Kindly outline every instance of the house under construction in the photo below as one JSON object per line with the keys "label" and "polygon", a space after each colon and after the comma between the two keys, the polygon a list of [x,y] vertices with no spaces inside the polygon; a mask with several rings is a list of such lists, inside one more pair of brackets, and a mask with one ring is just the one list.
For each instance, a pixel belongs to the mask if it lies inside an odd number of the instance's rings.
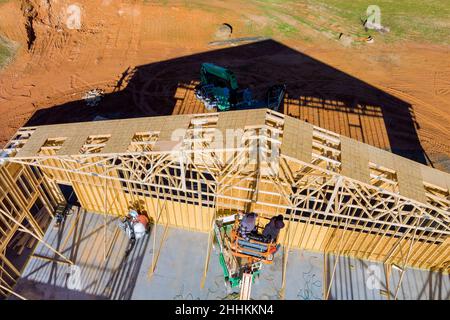
{"label": "house under construction", "polygon": [[[207,234],[201,275],[203,283],[207,276],[213,244],[213,223],[216,219],[238,211],[252,211],[267,218],[282,214],[286,225],[279,236],[283,249],[280,271],[282,291],[289,280],[286,270],[290,260],[289,254],[294,248],[323,253],[327,268],[323,286],[323,298],[328,298],[339,260],[331,257],[349,257],[383,263],[389,298],[396,298],[407,267],[431,270],[446,275],[450,266],[449,236],[450,232],[450,175],[346,137],[267,109],[129,119],[20,128],[2,151],[0,171],[0,294],[22,297],[15,292],[15,286],[23,271],[6,255],[7,248],[22,243],[23,248],[31,247],[28,242],[39,243],[68,264],[75,263],[45,239],[45,230],[59,205],[68,201],[66,189],[74,193],[83,211],[101,214],[106,219],[125,215],[132,204],[139,202],[158,229],[178,228]],[[392,266],[401,272],[394,288],[389,288]],[[111,249],[113,238],[103,237],[104,247]],[[152,259],[150,274],[158,265],[158,257]],[[159,247],[155,238],[152,246]],[[105,256],[112,253],[105,248]]]}

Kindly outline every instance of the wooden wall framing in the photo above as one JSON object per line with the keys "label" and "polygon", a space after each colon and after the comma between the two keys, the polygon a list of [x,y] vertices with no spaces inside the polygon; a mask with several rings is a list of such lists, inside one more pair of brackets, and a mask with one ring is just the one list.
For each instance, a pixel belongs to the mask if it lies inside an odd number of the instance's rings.
{"label": "wooden wall framing", "polygon": [[[43,237],[45,228],[48,226],[48,221],[52,220],[54,210],[58,204],[64,201],[55,183],[46,177],[44,173],[37,167],[30,167],[12,163],[0,166],[0,285],[0,296],[9,294],[20,275],[21,271],[15,263],[6,257],[6,250],[11,247],[18,232],[23,233],[28,230],[39,237]],[[28,243],[22,243],[17,251],[17,255],[21,253],[25,246],[29,248],[36,244],[36,239],[29,237]],[[33,206],[38,203],[42,205],[41,210],[37,211]],[[5,212],[9,214],[2,214]]]}
{"label": "wooden wall framing", "polygon": [[[317,127],[295,124],[281,114],[267,110],[261,123],[244,123],[242,127],[244,134],[240,145],[223,147],[214,134],[216,127],[232,125],[232,121],[225,122],[223,114],[191,115],[190,125],[185,129],[182,143],[178,148],[166,149],[154,148],[158,138],[133,144],[134,148],[118,153],[87,152],[71,155],[60,155],[54,146],[42,148],[38,155],[30,157],[8,157],[7,164],[0,168],[1,175],[10,175],[11,184],[0,188],[9,191],[13,186],[11,168],[26,171],[34,188],[42,182],[51,188],[54,199],[46,203],[50,206],[61,200],[55,187],[57,182],[72,185],[83,208],[89,211],[114,215],[126,215],[128,207],[137,201],[145,208],[151,218],[161,224],[197,231],[210,233],[214,216],[242,210],[251,210],[265,216],[284,215],[287,224],[281,235],[282,243],[288,248],[299,248],[393,264],[448,272],[450,265],[450,223],[448,188],[427,181],[421,190],[415,180],[414,190],[407,187],[406,163],[396,159],[390,160],[367,145],[349,142],[346,138]],[[30,173],[32,167],[41,169],[46,178],[38,181]],[[296,141],[294,135],[299,130],[311,139],[308,143]],[[366,165],[356,162],[352,165],[352,152],[360,154]],[[30,214],[24,206],[19,216],[23,219]],[[380,155],[369,158],[365,152]],[[162,136],[156,131],[154,137]],[[290,149],[288,143],[296,147]]]}

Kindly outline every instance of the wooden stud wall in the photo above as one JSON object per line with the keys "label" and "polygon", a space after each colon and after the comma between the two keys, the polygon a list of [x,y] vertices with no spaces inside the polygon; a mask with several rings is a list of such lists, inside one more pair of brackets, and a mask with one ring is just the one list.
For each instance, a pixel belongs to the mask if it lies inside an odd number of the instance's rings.
{"label": "wooden stud wall", "polygon": [[[354,145],[350,140],[323,129],[304,125],[302,132],[313,140],[303,144],[295,134],[296,123],[289,122],[288,131],[283,132],[284,120],[282,115],[269,111],[255,113],[247,112],[244,118],[237,113],[192,116],[181,149],[166,151],[152,150],[154,145],[163,146],[167,141],[157,141],[158,133],[154,133],[154,140],[138,152],[104,154],[100,153],[67,156],[58,155],[59,145],[50,144],[40,150],[38,157],[23,159],[11,157],[10,163],[1,167],[0,172],[5,178],[7,185],[0,178],[0,190],[12,190],[25,217],[29,209],[13,184],[19,172],[25,170],[34,189],[40,183],[50,188],[54,199],[45,200],[49,207],[61,200],[56,183],[71,184],[83,208],[89,211],[119,216],[127,213],[130,206],[138,201],[155,223],[202,232],[210,232],[213,217],[238,211],[253,211],[268,217],[284,214],[286,227],[282,231],[280,237],[282,243],[289,248],[300,248],[422,268],[448,271],[450,264],[448,197],[448,187],[441,184],[436,185],[434,180],[422,188],[418,176],[425,168],[416,168],[416,180],[413,199],[405,197],[401,188],[408,180],[407,169],[408,163],[382,151],[360,144]],[[243,145],[219,149],[212,130],[223,128],[241,128],[244,133]],[[301,159],[290,157],[296,152],[277,154],[276,147],[295,138],[302,147]],[[31,176],[31,167],[39,167],[46,175],[40,182]],[[256,150],[258,155],[256,161],[250,161],[250,155]],[[369,157],[365,154],[358,158],[361,148],[370,152]],[[203,127],[195,127],[194,121],[202,121]],[[347,163],[354,159],[360,162],[356,166]]]}
{"label": "wooden stud wall", "polygon": [[[64,201],[58,187],[52,180],[47,178],[39,169],[12,163],[0,167],[0,209],[4,210],[10,213],[15,220],[24,225],[28,225],[30,229],[36,234],[42,236],[47,225],[41,225],[33,215],[31,210],[38,199],[41,202],[45,211],[50,217],[44,221],[53,218],[54,210],[58,204]],[[0,213],[0,283],[7,288],[11,290],[20,275],[20,271],[13,261],[10,261],[6,256],[6,251],[19,229],[19,225],[6,216]],[[0,288],[0,296],[6,296],[8,293]],[[31,240],[31,243],[22,245],[31,245],[36,242]]]}
{"label": "wooden stud wall", "polygon": [[[401,234],[392,233],[370,232],[370,227],[362,226],[360,231],[352,230],[353,226],[349,224],[345,230],[346,219],[342,218],[329,220],[309,218],[302,221],[289,221],[289,214],[287,208],[290,204],[282,194],[290,195],[289,185],[285,182],[275,181],[265,177],[259,179],[258,187],[254,185],[257,179],[255,172],[244,176],[240,174],[236,177],[224,180],[225,187],[221,194],[223,197],[217,199],[217,207],[234,212],[241,210],[249,210],[268,217],[284,213],[287,225],[292,229],[290,247],[347,255],[377,261],[384,261],[388,258],[391,263],[399,263],[402,258],[402,250],[397,250],[392,256],[387,257],[395,244],[400,248],[409,246],[412,240],[407,238],[401,240]],[[123,215],[127,213],[129,206],[137,200],[141,201],[152,219],[156,220],[160,208],[165,201],[165,214],[161,215],[160,223],[193,231],[209,232],[214,211],[213,207],[204,204],[209,203],[200,197],[200,190],[195,198],[188,199],[192,204],[177,201],[165,200],[166,196],[182,198],[177,190],[152,192],[152,196],[137,195],[140,189],[136,188],[137,183],[124,184],[116,180],[111,180],[85,174],[67,173],[70,184],[74,186],[77,195],[82,205],[86,210],[100,213],[104,212],[105,189],[108,202],[106,213],[114,215]],[[431,241],[414,242],[412,252],[408,265],[424,268],[446,269],[448,265],[449,253],[449,243],[448,238],[444,241],[436,244]],[[282,230],[280,238],[284,244],[288,245],[287,228]],[[347,207],[344,214],[358,216],[357,211]],[[44,169],[51,177],[62,173],[55,170]],[[317,196],[315,206],[319,213],[320,200]],[[330,197],[331,189],[324,192],[325,200]],[[111,170],[110,176],[119,177]],[[100,170],[94,172],[100,175]],[[430,253],[434,253],[431,260]]]}

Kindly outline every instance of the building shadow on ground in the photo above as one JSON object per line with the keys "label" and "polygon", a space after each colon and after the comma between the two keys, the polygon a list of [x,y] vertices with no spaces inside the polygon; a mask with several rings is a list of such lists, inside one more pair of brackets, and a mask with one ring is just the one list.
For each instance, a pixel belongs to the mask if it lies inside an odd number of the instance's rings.
{"label": "building shadow on ground", "polygon": [[431,164],[420,143],[417,133],[418,125],[411,105],[367,83],[274,40],[265,40],[259,42],[205,52],[154,63],[127,68],[117,82],[113,84],[114,89],[106,95],[97,107],[88,107],[83,99],[39,110],[30,118],[26,125],[30,126],[109,119],[116,119],[189,113],[201,113],[206,111],[201,103],[194,98],[193,89],[200,79],[200,67],[203,62],[210,62],[230,68],[236,74],[240,87],[251,87],[256,97],[262,96],[267,88],[274,84],[283,83],[287,84],[287,92],[281,112],[324,128],[400,155],[424,164]]}

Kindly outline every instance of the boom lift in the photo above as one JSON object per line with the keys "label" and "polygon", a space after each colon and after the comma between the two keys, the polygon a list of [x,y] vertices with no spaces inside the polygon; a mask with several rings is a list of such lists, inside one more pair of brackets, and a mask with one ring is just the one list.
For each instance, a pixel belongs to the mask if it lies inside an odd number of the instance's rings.
{"label": "boom lift", "polygon": [[286,90],[286,85],[273,85],[267,91],[264,100],[254,100],[252,91],[248,88],[243,89],[239,88],[236,77],[231,70],[216,65],[212,63],[203,63],[201,68],[200,75],[201,80],[200,84],[195,87],[195,94],[198,99],[203,102],[207,110],[215,110],[222,111],[261,108],[267,108],[278,111]]}
{"label": "boom lift", "polygon": [[264,217],[258,217],[256,227],[258,232],[254,234],[247,240],[240,236],[238,231],[240,223],[243,217],[243,213],[238,213],[217,219],[214,224],[214,230],[219,249],[219,259],[224,275],[225,285],[230,288],[240,287],[241,291],[241,299],[249,299],[251,291],[251,286],[260,275],[263,264],[272,264],[274,255],[278,248],[277,239],[266,243],[259,235],[269,219]]}

